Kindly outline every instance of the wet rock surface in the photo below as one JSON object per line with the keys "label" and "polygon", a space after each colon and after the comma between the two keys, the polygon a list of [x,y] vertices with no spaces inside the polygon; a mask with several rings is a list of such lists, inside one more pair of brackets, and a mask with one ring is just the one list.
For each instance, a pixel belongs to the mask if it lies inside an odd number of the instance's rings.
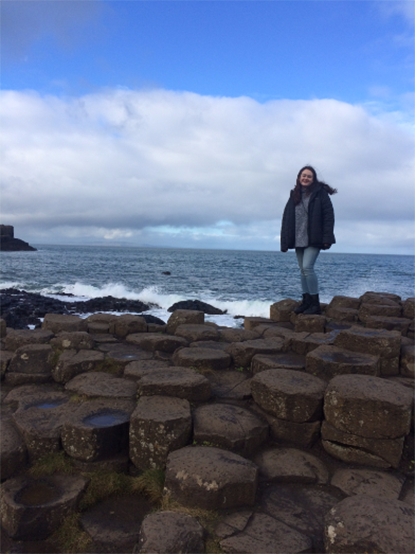
{"label": "wet rock surface", "polygon": [[[30,499],[32,511],[23,508],[20,528],[3,516],[4,548],[11,552],[65,552],[51,533],[73,517],[78,519],[75,531],[89,538],[83,552],[212,552],[220,548],[224,552],[371,552],[404,553],[414,551],[413,534],[408,522],[413,522],[414,477],[413,450],[413,329],[414,299],[401,300],[397,296],[370,292],[358,299],[336,296],[320,317],[295,316],[291,310],[299,304],[290,298],[270,308],[271,318],[245,318],[245,329],[228,329],[204,323],[204,310],[181,309],[173,312],[167,326],[149,322],[135,311],[123,316],[98,313],[83,319],[71,313],[46,313],[43,328],[18,330],[2,323],[0,336],[2,344],[1,361],[2,489],[7,492],[18,478],[38,481],[25,498],[16,488],[13,499]],[[45,473],[36,478],[29,473],[53,455],[70,465],[70,477],[83,478],[83,487],[71,509],[60,513],[58,524],[45,528],[55,516],[41,510],[54,504],[60,484],[51,486]],[[148,479],[148,470],[164,475],[163,503],[144,498],[138,487],[128,496],[121,492],[87,506],[81,503],[97,477],[104,476],[103,484],[132,479]],[[25,524],[39,512],[46,515],[37,535],[29,535]],[[207,524],[202,512],[216,518],[214,525]],[[195,517],[183,514],[194,509]]]}
{"label": "wet rock surface", "polygon": [[174,304],[170,307],[168,309],[169,312],[173,312],[177,310],[190,310],[199,311],[207,314],[216,315],[224,314],[225,312],[211,305],[206,303],[199,300],[187,300],[185,301],[181,301]]}
{"label": "wet rock surface", "polygon": [[34,479],[22,476],[10,479],[2,486],[2,506],[1,519],[2,525],[11,538],[26,540],[40,540],[49,536],[60,526],[62,519],[75,511],[80,497],[85,489],[88,481],[80,476],[55,475],[38,479]]}
{"label": "wet rock surface", "polygon": [[30,325],[41,326],[40,318],[42,318],[49,313],[62,314],[87,313],[103,311],[126,312],[140,313],[149,309],[148,305],[138,301],[123,299],[118,299],[111,296],[106,297],[74,302],[70,301],[66,302],[51,298],[46,297],[36,293],[31,293],[15,289],[5,289],[0,292],[1,306],[1,317],[6,321],[7,325],[14,328],[23,329]]}

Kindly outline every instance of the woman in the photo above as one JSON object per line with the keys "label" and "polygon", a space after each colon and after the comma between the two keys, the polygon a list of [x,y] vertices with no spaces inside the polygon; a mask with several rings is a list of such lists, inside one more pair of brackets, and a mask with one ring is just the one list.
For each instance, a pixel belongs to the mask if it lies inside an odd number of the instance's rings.
{"label": "woman", "polygon": [[319,298],[318,281],[314,269],[314,265],[321,249],[325,250],[330,248],[335,243],[334,230],[334,213],[332,204],[329,196],[337,192],[327,184],[318,180],[316,172],[312,166],[305,166],[298,173],[295,187],[291,192],[283,215],[281,233],[281,251],[286,252],[290,249],[295,249],[301,274],[301,281],[303,296],[302,302],[294,311],[295,313],[314,314],[321,314]]}

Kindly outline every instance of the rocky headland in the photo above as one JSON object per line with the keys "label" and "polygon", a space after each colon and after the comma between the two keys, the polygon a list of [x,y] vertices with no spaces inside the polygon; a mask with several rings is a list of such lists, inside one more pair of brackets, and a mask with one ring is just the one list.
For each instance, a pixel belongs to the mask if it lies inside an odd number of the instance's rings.
{"label": "rocky headland", "polygon": [[6,225],[0,224],[0,251],[36,251],[37,249],[31,246],[26,242],[20,239],[14,237],[14,227],[10,225]]}
{"label": "rocky headland", "polygon": [[175,309],[166,324],[150,322],[140,315],[97,313],[84,318],[68,313],[45,313],[39,329],[16,329],[1,319],[1,410],[2,552],[101,552],[184,553],[211,552],[269,554],[377,552],[387,554],[405,554],[414,552],[414,324],[415,298],[402,299],[392,294],[368,292],[359,298],[335,296],[320,315],[294,315],[293,310],[299,303],[287,298],[270,306],[270,318],[247,317],[241,330],[205,322],[204,310]]}

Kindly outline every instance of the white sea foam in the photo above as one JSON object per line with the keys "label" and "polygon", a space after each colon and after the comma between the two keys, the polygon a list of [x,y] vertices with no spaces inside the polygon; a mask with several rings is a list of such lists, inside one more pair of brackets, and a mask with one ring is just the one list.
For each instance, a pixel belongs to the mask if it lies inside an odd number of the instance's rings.
{"label": "white sea foam", "polygon": [[23,285],[20,282],[16,281],[5,281],[0,284],[0,290],[2,290],[10,288],[21,289]]}
{"label": "white sea foam", "polygon": [[[249,316],[268,317],[270,302],[257,300],[226,300],[218,299],[208,293],[201,293],[195,298],[194,295],[184,295],[164,293],[160,291],[159,287],[155,286],[146,287],[140,291],[134,291],[129,289],[122,284],[118,283],[109,283],[101,287],[80,283],[76,283],[69,285],[62,285],[61,289],[64,295],[61,295],[46,288],[41,290],[41,294],[67,301],[79,301],[107,296],[112,296],[116,298],[125,298],[131,300],[139,300],[150,305],[157,306],[163,310],[167,310],[171,306],[176,303],[183,300],[196,299],[208,303],[232,316],[240,315]],[[71,294],[74,296],[68,297],[64,294]]]}
{"label": "white sea foam", "polygon": [[[145,313],[153,315],[166,322],[171,314],[167,309],[179,301],[198,299],[226,312],[222,315],[206,315],[205,320],[210,321],[222,326],[237,327],[242,323],[242,319],[235,319],[235,316],[269,317],[270,302],[257,300],[224,300],[215,298],[210,292],[198,294],[196,299],[194,295],[184,295],[164,293],[156,286],[147,287],[139,291],[131,290],[119,283],[109,283],[101,287],[99,287],[78,282],[74,284],[61,285],[60,290],[66,294],[53,293],[51,289],[45,288],[40,291],[41,294],[67,302],[84,301],[89,299],[110,296],[132,300],[138,300],[150,305],[150,309]],[[74,295],[69,297],[65,294]]]}

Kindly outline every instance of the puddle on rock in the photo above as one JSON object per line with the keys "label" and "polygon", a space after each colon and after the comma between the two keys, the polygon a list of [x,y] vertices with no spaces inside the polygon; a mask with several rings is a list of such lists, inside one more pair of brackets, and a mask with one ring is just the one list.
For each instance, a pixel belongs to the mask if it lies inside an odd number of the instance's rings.
{"label": "puddle on rock", "polygon": [[32,405],[31,407],[33,407],[41,409],[49,409],[57,407],[67,402],[67,400],[66,399],[62,399],[60,400],[53,400],[41,402],[42,403]]}
{"label": "puddle on rock", "polygon": [[87,416],[83,421],[83,423],[88,426],[95,427],[108,427],[128,422],[129,420],[129,416],[127,413],[120,411],[107,411]]}
{"label": "puddle on rock", "polygon": [[38,506],[52,502],[58,499],[61,495],[59,490],[51,484],[43,482],[35,482],[26,486],[17,493],[15,497],[15,501],[26,506]]}
{"label": "puddle on rock", "polygon": [[110,353],[110,354],[113,359],[120,360],[138,360],[138,358],[136,354],[124,354],[114,353]]}

